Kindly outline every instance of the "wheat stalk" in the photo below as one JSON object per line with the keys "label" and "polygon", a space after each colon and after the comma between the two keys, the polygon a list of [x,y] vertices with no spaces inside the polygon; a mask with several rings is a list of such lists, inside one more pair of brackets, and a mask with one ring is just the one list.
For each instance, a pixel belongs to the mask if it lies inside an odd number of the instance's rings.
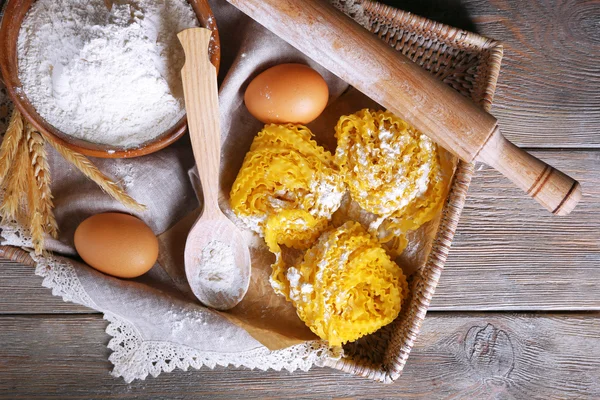
{"label": "wheat stalk", "polygon": [[67,148],[53,140],[49,140],[49,142],[64,158],[78,169],[87,177],[98,185],[104,191],[122,204],[136,211],[144,211],[147,207],[139,203],[131,197],[119,186],[105,175],[84,156]]}
{"label": "wheat stalk", "polygon": [[[41,198],[36,180],[36,175],[34,163],[41,162],[44,157],[36,152],[36,162],[32,157],[30,146],[32,128],[27,124],[27,134],[24,134],[24,128],[23,120],[19,112],[15,110],[12,116],[3,142],[0,148],[0,179],[5,190],[3,202],[0,206],[0,214],[4,220],[16,219],[21,223],[26,221],[29,226],[34,249],[37,255],[42,253],[44,241],[44,236],[43,216],[41,212]],[[27,197],[27,213],[24,212],[23,201]]]}
{"label": "wheat stalk", "polygon": [[56,238],[58,235],[58,226],[53,211],[54,205],[50,185],[51,179],[44,139],[40,133],[33,128],[31,124],[26,122],[29,151],[34,180],[39,192],[39,210],[41,214],[44,231]]}
{"label": "wheat stalk", "polygon": [[27,186],[27,207],[28,205],[27,221],[29,226],[33,247],[37,256],[42,253],[44,242],[44,218],[42,214],[42,202],[40,190],[37,183],[35,173],[35,157],[31,150],[31,146],[33,129],[28,125],[26,129],[27,133],[24,139],[27,144],[27,152],[26,152],[28,164],[26,172],[28,185]]}
{"label": "wheat stalk", "polygon": [[8,171],[7,178],[4,182],[5,193],[4,198],[0,207],[0,214],[4,220],[19,219],[22,215],[21,204],[27,192],[29,163],[28,148],[26,139],[22,134],[18,144],[18,148],[13,162]]}
{"label": "wheat stalk", "polygon": [[[25,220],[30,229],[34,249],[37,255],[42,253],[44,245],[44,232],[56,237],[58,232],[58,227],[53,212],[53,199],[50,187],[50,174],[44,137],[30,124],[24,122],[20,113],[16,109],[12,115],[9,125],[0,148],[0,188],[4,189],[4,198],[0,206],[0,216],[5,220],[15,219],[19,221]],[[142,211],[147,208],[126,194],[124,190],[106,176],[84,156],[69,149],[53,141],[49,141],[51,145],[68,161],[76,167],[87,177],[93,181],[107,193],[126,206],[137,211]],[[24,213],[24,202],[25,198],[28,212]]]}
{"label": "wheat stalk", "polygon": [[23,120],[19,111],[15,108],[11,116],[10,121],[0,148],[0,185],[2,184],[16,156],[20,140],[23,135]]}

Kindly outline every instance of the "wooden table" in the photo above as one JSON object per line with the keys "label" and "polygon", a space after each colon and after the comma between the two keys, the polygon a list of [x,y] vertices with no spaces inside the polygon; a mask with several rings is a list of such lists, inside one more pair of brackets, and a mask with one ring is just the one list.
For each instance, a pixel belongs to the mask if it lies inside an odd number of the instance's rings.
{"label": "wooden table", "polygon": [[0,268],[0,398],[58,397],[63,398],[121,397],[190,398],[340,397],[475,398],[600,398],[600,0],[527,0],[416,0],[386,2],[505,42],[505,54],[493,111],[508,138],[580,180],[585,194],[579,207],[568,217],[559,218],[549,215],[494,171],[482,166],[474,179],[451,254],[423,329],[402,377],[396,384],[386,386],[328,369],[316,368],[307,373],[267,372],[228,369],[180,371],[128,384],[109,375],[106,323],[100,315],[82,307],[63,302],[41,286],[41,279],[28,267],[4,262]]}

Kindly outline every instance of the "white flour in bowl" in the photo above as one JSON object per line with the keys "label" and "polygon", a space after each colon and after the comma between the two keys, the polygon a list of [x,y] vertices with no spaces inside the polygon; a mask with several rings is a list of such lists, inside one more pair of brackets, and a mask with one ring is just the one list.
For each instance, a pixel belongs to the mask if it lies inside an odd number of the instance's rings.
{"label": "white flour in bowl", "polygon": [[21,27],[18,44],[19,75],[24,93],[40,115],[59,130],[69,135],[91,142],[127,148],[135,147],[156,137],[174,125],[185,114],[180,70],[184,62],[184,53],[176,35],[181,30],[200,25],[191,7],[185,0],[115,0],[110,13],[102,0],[39,0],[34,2]]}

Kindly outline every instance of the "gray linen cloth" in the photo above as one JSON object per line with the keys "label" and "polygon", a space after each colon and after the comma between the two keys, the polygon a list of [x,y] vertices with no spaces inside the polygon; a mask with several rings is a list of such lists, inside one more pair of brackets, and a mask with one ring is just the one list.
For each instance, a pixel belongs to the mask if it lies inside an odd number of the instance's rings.
{"label": "gray linen cloth", "polygon": [[[249,368],[303,370],[340,356],[322,341],[314,340],[271,352],[241,328],[220,315],[202,306],[191,296],[186,281],[180,252],[186,235],[179,235],[175,242],[161,239],[161,255],[159,261],[149,273],[135,280],[121,280],[104,275],[78,260],[73,244],[74,229],[86,218],[97,213],[112,211],[131,212],[105,194],[48,146],[56,217],[60,227],[60,239],[48,241],[48,248],[54,252],[53,256],[35,257],[37,263],[36,274],[44,277],[44,286],[51,288],[55,296],[101,311],[109,322],[107,332],[114,337],[107,346],[114,351],[109,358],[114,365],[113,376],[123,377],[127,382],[179,368],[224,365],[244,366]],[[223,0],[212,0],[211,4],[218,23],[222,44],[220,103],[223,149],[221,188],[225,198],[254,136],[263,126],[250,115],[243,104],[243,92],[250,79],[268,66],[291,61],[309,64],[324,76],[330,87],[330,107],[310,128],[323,133],[322,142],[332,141],[335,121],[344,112],[353,112],[372,103],[361,95],[354,93],[342,82],[278,38],[240,13]],[[187,136],[171,146],[154,154],[133,159],[91,159],[101,170],[121,183],[135,199],[148,206],[147,211],[135,215],[147,223],[157,235],[163,234],[182,220],[192,220],[199,204],[194,188],[197,184],[193,170],[195,164]],[[26,229],[13,222],[5,221],[1,225],[3,244],[29,248],[31,243]],[[0,131],[4,132],[12,107],[4,88],[0,83]],[[332,2],[359,21],[365,18],[358,3],[337,0]],[[349,100],[342,102],[335,101],[344,91]]]}

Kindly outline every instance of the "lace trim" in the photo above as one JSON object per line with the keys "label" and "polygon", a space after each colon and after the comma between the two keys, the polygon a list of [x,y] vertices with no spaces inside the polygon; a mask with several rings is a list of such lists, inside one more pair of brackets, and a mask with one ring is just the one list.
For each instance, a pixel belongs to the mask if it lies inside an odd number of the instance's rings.
{"label": "lace trim", "polygon": [[31,249],[29,254],[36,263],[36,275],[43,277],[42,286],[51,289],[54,296],[62,297],[63,301],[76,303],[98,311],[102,311],[89,296],[81,284],[73,266],[67,262],[62,262],[58,260],[51,255],[40,256],[36,256]]}
{"label": "lace trim", "polygon": [[341,349],[330,349],[324,341],[312,341],[276,351],[270,351],[264,347],[245,352],[233,353],[202,352],[187,346],[164,341],[144,341],[138,330],[129,322],[106,310],[100,310],[84,289],[71,262],[59,260],[50,254],[36,257],[31,248],[31,239],[26,230],[19,226],[15,221],[2,224],[3,245],[10,245],[25,248],[36,263],[35,274],[44,278],[42,285],[52,290],[52,294],[60,297],[65,301],[80,304],[104,313],[104,318],[109,322],[106,332],[113,337],[107,347],[112,350],[109,360],[114,366],[111,374],[116,377],[122,377],[128,384],[136,379],[145,379],[149,374],[155,377],[162,372],[170,372],[177,368],[187,370],[190,366],[197,369],[206,366],[212,369],[217,365],[226,367],[230,366],[264,370],[272,369],[279,371],[283,369],[292,372],[298,369],[306,371],[314,365],[322,367],[326,360],[340,359],[342,355]]}
{"label": "lace trim", "polygon": [[177,368],[185,371],[190,367],[197,369],[206,366],[212,369],[217,365],[223,366],[246,367],[252,369],[266,370],[271,369],[279,371],[283,369],[292,372],[298,369],[306,371],[314,365],[322,367],[326,360],[341,358],[341,350],[329,349],[326,343],[319,341],[310,342],[275,351],[270,351],[264,347],[245,352],[232,354],[211,352],[201,352],[188,346],[162,341],[146,341],[141,339],[139,334],[133,325],[109,313],[105,313],[104,318],[111,322],[105,331],[113,337],[107,347],[113,351],[108,360],[115,366],[111,374],[116,377],[122,377],[128,383],[136,379],[145,379],[149,374],[156,378],[161,372],[170,372]]}
{"label": "lace trim", "polygon": [[[100,311],[97,306],[84,289],[71,263],[61,261],[54,257],[51,253],[47,253],[41,256],[37,256],[32,249],[32,240],[27,228],[22,227],[15,221],[7,222],[3,221],[0,227],[2,239],[2,245],[19,247],[27,251],[36,264],[35,274],[44,278],[41,286],[51,289],[54,296],[60,297],[66,302],[71,302],[82,305]],[[0,201],[3,196],[0,194]]]}

